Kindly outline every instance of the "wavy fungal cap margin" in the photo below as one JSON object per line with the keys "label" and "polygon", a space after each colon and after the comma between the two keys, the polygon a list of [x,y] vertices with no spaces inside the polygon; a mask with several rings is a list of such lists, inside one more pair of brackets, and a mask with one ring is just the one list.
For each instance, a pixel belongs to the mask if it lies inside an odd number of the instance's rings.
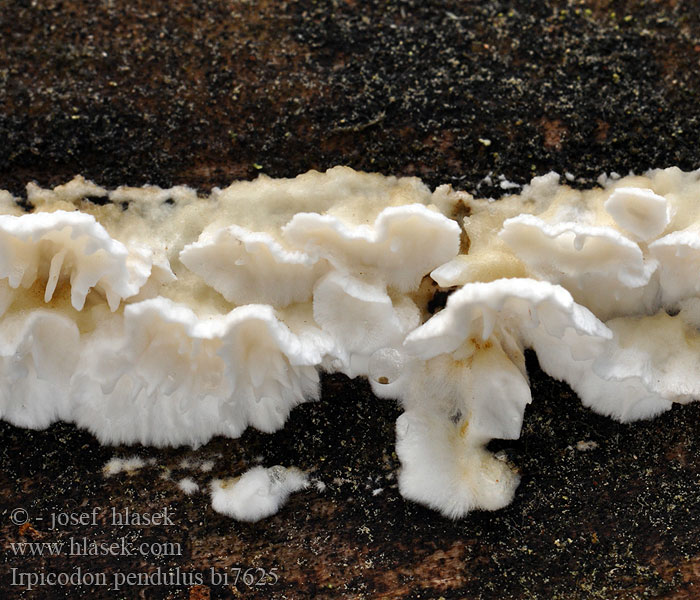
{"label": "wavy fungal cap margin", "polygon": [[[700,172],[685,173],[675,168],[601,180],[601,188],[581,192],[560,184],[556,173],[533,179],[520,193],[494,202],[441,186],[432,192],[417,178],[388,177],[337,167],[324,173],[310,172],[291,179],[257,178],[200,196],[191,188],[123,187],[110,191],[80,177],[51,190],[28,184],[27,200],[35,208],[25,213],[8,192],[0,192],[0,417],[19,426],[39,428],[61,419],[89,429],[104,443],[202,444],[215,435],[239,436],[250,425],[268,433],[281,428],[295,405],[318,398],[320,370],[367,377],[378,397],[398,399],[405,411],[397,423],[396,450],[402,464],[398,486],[403,495],[455,519],[476,508],[495,510],[511,501],[518,482],[517,471],[485,449],[490,438],[518,438],[526,405],[531,401],[524,358],[525,348],[534,349],[545,372],[568,383],[588,407],[622,421],[647,418],[700,396],[700,277]],[[258,467],[232,482],[211,482],[213,508],[242,520],[257,520],[275,512],[292,493],[308,486],[308,476],[293,469]]]}

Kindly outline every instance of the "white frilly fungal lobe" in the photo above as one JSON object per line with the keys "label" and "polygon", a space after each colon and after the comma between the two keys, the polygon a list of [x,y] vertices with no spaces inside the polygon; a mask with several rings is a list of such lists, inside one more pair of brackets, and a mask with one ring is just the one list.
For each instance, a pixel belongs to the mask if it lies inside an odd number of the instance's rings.
{"label": "white frilly fungal lobe", "polygon": [[327,268],[325,264],[301,251],[287,249],[271,235],[265,232],[254,232],[236,225],[232,225],[213,232],[204,232],[197,242],[187,245],[180,254],[180,259],[184,265],[223,295],[228,302],[239,304],[254,303],[265,303],[278,307],[309,300],[314,283]]}
{"label": "white frilly fungal lobe", "polygon": [[419,204],[385,208],[377,217],[372,226],[368,225],[349,226],[335,216],[306,213],[297,214],[283,229],[284,237],[295,245],[314,255],[327,259],[336,269],[353,274],[375,274],[387,285],[395,288],[401,292],[407,292],[418,287],[425,274],[457,255],[459,248],[460,230],[458,225],[444,216]]}
{"label": "white frilly fungal lobe", "polygon": [[341,272],[334,271],[320,280],[314,289],[313,304],[313,318],[332,339],[334,346],[324,367],[330,371],[340,371],[349,376],[368,375],[371,355],[382,349],[400,345],[407,333],[420,324],[420,310],[410,298],[400,296],[394,301],[383,286],[370,284]]}
{"label": "white frilly fungal lobe", "polygon": [[658,266],[656,259],[646,257],[638,244],[611,227],[583,224],[578,221],[565,221],[549,223],[536,216],[527,214],[507,219],[499,235],[508,244],[534,277],[557,283],[570,290],[578,302],[589,307],[601,318],[607,318],[628,312],[639,306],[647,307],[655,298],[657,289],[652,277]]}
{"label": "white frilly fungal lobe", "polygon": [[506,463],[487,452],[485,446],[492,438],[515,439],[519,437],[525,409],[531,398],[524,362],[523,350],[535,340],[567,339],[573,360],[583,360],[595,357],[602,341],[613,336],[588,310],[576,304],[566,290],[548,283],[526,279],[501,279],[492,282],[467,284],[449,297],[446,307],[407,336],[403,349],[417,362],[409,370],[398,393],[407,411],[397,421],[397,452],[402,464],[398,485],[404,496],[426,504],[453,518],[460,517],[475,508],[493,510],[510,503],[519,478]]}
{"label": "white frilly fungal lobe", "polygon": [[636,241],[646,242],[662,233],[671,220],[671,206],[666,198],[655,193],[651,190],[631,187],[617,187],[604,204],[605,210],[612,216],[619,227],[630,233],[632,238]]}
{"label": "white frilly fungal lobe", "polygon": [[662,303],[666,306],[674,306],[684,299],[696,297],[700,292],[700,278],[696,277],[700,270],[700,224],[667,234],[648,245],[650,255],[656,259],[660,265],[659,274],[662,297]]}
{"label": "white frilly fungal lobe", "polygon": [[111,238],[102,225],[98,224],[92,215],[60,210],[53,212],[41,212],[19,216],[6,215],[0,219],[0,279],[6,280],[11,288],[29,288],[39,279],[44,283],[44,302],[50,302],[58,285],[67,280],[71,285],[71,304],[77,311],[82,309],[89,291],[94,287],[104,295],[112,311],[116,310],[121,300],[135,295],[150,275],[151,265],[147,257],[140,253],[130,253],[122,243]]}
{"label": "white frilly fungal lobe", "polygon": [[265,468],[261,466],[254,467],[244,473],[239,477],[226,480],[214,480],[211,485],[211,493],[212,507],[215,511],[245,522],[255,522],[276,513],[282,505],[286,503],[291,493],[306,489],[309,485],[308,475],[293,467],[289,468],[277,465],[269,468]]}
{"label": "white frilly fungal lobe", "polygon": [[[544,371],[568,383],[588,407],[624,422],[647,418],[700,396],[700,172],[684,173],[674,168],[620,178],[600,178],[600,188],[581,192],[560,184],[556,173],[536,178],[518,194],[493,202],[442,186],[432,192],[416,178],[386,177],[339,167],[290,179],[259,178],[200,196],[191,188],[123,187],[110,191],[80,177],[51,190],[28,184],[27,199],[33,208],[25,212],[10,193],[0,191],[0,417],[22,427],[45,427],[59,418],[90,430],[104,443],[202,444],[215,435],[239,436],[249,425],[269,433],[282,427],[294,406],[318,398],[320,371],[367,377],[377,397],[397,399],[404,410],[396,425],[396,449],[402,465],[398,480],[401,494],[455,519],[474,509],[498,509],[512,500],[519,478],[516,468],[485,449],[491,438],[517,439],[531,397],[523,353],[532,347]],[[214,482],[210,489],[215,510],[251,522],[274,513],[292,492],[308,485],[306,475],[293,469],[256,467],[235,480]],[[451,294],[441,311],[434,293]]]}
{"label": "white frilly fungal lobe", "polygon": [[550,340],[548,344],[533,343],[542,368],[551,375],[568,383],[586,405],[598,412],[624,422],[651,418],[669,409],[673,402],[685,404],[700,397],[700,334],[698,330],[700,310],[697,297],[681,302],[683,309],[673,317],[662,310],[654,315],[615,318],[606,323],[613,336],[603,344],[602,350],[596,357],[581,361],[572,361],[565,353],[565,344],[559,340]]}
{"label": "white frilly fungal lobe", "polygon": [[64,315],[44,309],[38,309],[4,316],[2,323],[2,336],[0,342],[0,416],[17,426],[42,429],[57,420],[73,420],[69,394],[71,377],[78,365],[80,351],[79,332],[73,320]]}
{"label": "white frilly fungal lobe", "polygon": [[319,397],[319,376],[315,366],[320,363],[322,346],[292,333],[268,305],[248,305],[237,307],[226,314],[200,318],[189,308],[164,298],[156,298],[128,305],[117,331],[96,331],[87,337],[84,364],[74,377],[75,421],[93,432],[100,440],[110,443],[138,442],[158,445],[201,444],[217,433],[237,438],[249,424],[267,433],[282,428],[293,406]]}

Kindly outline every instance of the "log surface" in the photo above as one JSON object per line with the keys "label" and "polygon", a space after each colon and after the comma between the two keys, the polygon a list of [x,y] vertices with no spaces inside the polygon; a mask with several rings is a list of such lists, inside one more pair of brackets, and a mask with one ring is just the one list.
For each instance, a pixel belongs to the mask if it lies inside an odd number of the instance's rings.
{"label": "log surface", "polygon": [[[520,184],[551,170],[574,174],[578,186],[591,187],[600,174],[675,165],[685,169],[699,168],[700,14],[692,0],[400,1],[137,0],[133,2],[16,1],[0,4],[0,187],[22,196],[27,180],[54,186],[79,173],[109,188],[122,184],[190,185],[205,190],[264,173],[279,178],[339,164],[395,175],[418,175],[430,185],[447,183],[482,196],[502,196],[499,176]],[[216,439],[202,448],[101,447],[90,434],[63,423],[44,431],[25,431],[0,422],[0,537],[3,541],[0,587],[5,598],[305,598],[616,599],[658,598],[678,600],[700,598],[700,404],[676,408],[653,421],[623,426],[584,409],[567,387],[541,374],[533,356],[527,361],[534,393],[520,440],[499,445],[519,467],[523,478],[513,505],[495,513],[475,513],[456,523],[402,499],[396,488],[393,424],[400,411],[393,403],[374,399],[365,383],[338,376],[324,377],[322,401],[296,408],[284,430],[272,436],[250,430],[240,440]],[[210,478],[236,475],[257,462],[309,468],[326,487],[295,494],[278,515],[257,524],[242,524],[212,512],[207,492],[185,496],[176,483],[188,476],[205,490]],[[11,542],[83,543],[154,544],[145,555],[15,556]],[[119,574],[152,575],[151,585],[69,587],[43,584],[28,592],[13,584],[21,573],[74,573],[78,568],[113,580]],[[168,507],[174,526],[114,525],[110,512],[158,513]],[[105,478],[102,468],[111,457],[153,459],[140,470]],[[98,521],[49,529],[51,516],[95,511]],[[26,508],[29,524],[15,526],[9,517],[15,508]],[[179,544],[179,555],[154,556],[165,542]],[[260,570],[279,575],[277,583],[259,586]]]}

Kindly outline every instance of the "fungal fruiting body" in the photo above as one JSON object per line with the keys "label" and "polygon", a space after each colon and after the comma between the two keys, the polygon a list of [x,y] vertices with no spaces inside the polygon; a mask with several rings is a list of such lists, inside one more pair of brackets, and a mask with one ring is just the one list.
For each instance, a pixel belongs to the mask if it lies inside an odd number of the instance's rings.
{"label": "fungal fruiting body", "polygon": [[[515,470],[485,449],[491,438],[518,439],[530,393],[523,351],[533,348],[545,372],[571,385],[587,407],[621,421],[647,418],[700,396],[700,171],[686,173],[674,168],[621,178],[603,178],[598,189],[579,191],[560,184],[556,173],[536,178],[519,193],[493,202],[442,185],[432,192],[416,178],[387,177],[336,167],[324,173],[310,172],[292,179],[257,178],[199,197],[191,188],[119,188],[110,192],[80,177],[50,191],[29,184],[27,213],[7,191],[0,194],[0,417],[22,427],[42,428],[59,419],[87,428],[104,443],[202,444],[215,435],[239,436],[249,424],[267,433],[281,428],[295,405],[318,398],[320,371],[367,377],[376,396],[398,400],[404,410],[396,425],[396,450],[400,460],[399,489],[403,495],[456,519],[473,509],[498,509],[511,501],[519,480]],[[290,493],[307,486],[307,478],[295,470],[255,468],[233,482],[215,481],[210,488],[215,509],[246,521],[273,514]],[[433,296],[450,292],[445,308],[432,315]]]}
{"label": "fungal fruiting body", "polygon": [[229,480],[214,480],[211,484],[211,492],[212,506],[214,510],[242,521],[254,522],[276,513],[285,502],[291,493],[304,489],[309,486],[308,477],[296,468],[287,468],[277,465],[269,468],[265,468],[261,466],[253,467],[240,476]]}

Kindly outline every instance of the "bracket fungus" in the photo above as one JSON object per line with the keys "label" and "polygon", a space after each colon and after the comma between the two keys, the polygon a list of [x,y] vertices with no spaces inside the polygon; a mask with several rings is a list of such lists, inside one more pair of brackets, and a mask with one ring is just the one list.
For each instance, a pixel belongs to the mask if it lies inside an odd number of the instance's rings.
{"label": "bracket fungus", "polygon": [[[320,370],[367,377],[377,397],[397,400],[404,411],[396,423],[396,451],[402,465],[398,480],[401,494],[455,519],[474,509],[498,509],[511,501],[518,483],[517,470],[486,449],[491,438],[518,439],[530,393],[523,352],[533,348],[545,373],[567,382],[589,408],[622,421],[650,418],[677,403],[687,403],[700,396],[700,171],[685,173],[673,168],[615,179],[601,178],[601,188],[581,191],[560,184],[556,173],[536,178],[519,193],[494,202],[441,186],[432,192],[416,178],[385,177],[336,166],[325,173],[310,172],[289,180],[260,177],[252,182],[239,182],[200,199],[191,188],[119,188],[110,192],[80,177],[50,191],[29,183],[26,211],[6,191],[0,194],[0,417],[21,427],[43,428],[56,420],[70,421],[93,432],[103,443],[202,444],[215,435],[239,436],[249,425],[269,433],[281,428],[295,405],[318,398]],[[213,508],[242,520],[256,520],[274,513],[290,494],[309,485],[306,475],[293,469],[260,466],[231,483],[211,483]],[[450,292],[446,305],[434,314],[432,296]]]}

